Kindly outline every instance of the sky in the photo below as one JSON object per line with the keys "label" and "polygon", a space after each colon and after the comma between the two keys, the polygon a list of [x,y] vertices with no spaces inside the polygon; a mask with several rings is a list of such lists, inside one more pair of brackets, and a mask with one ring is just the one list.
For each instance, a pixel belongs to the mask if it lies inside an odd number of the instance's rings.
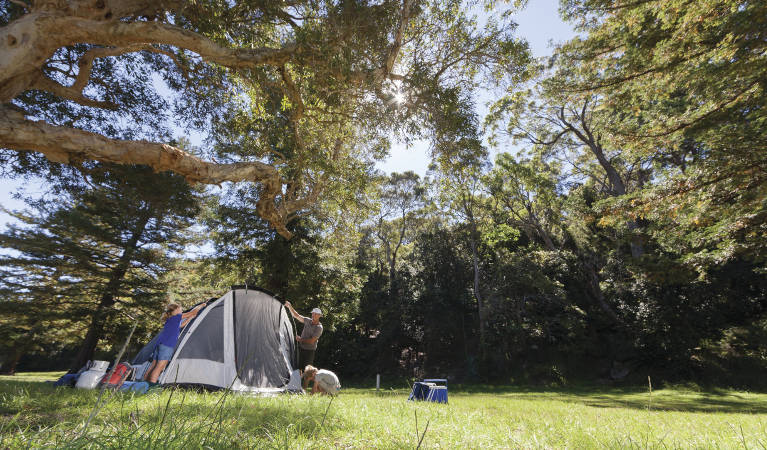
{"label": "sky", "polygon": [[[530,0],[527,8],[514,17],[518,25],[516,35],[527,40],[535,58],[551,56],[553,44],[562,43],[576,35],[571,26],[560,19],[558,12],[558,0]],[[393,144],[389,158],[379,164],[378,168],[388,173],[397,172],[412,171],[422,176],[426,174],[430,159],[428,152],[428,142],[420,141],[408,148],[402,144]]]}
{"label": "sky", "polygon": [[[517,35],[526,39],[535,57],[542,57],[552,55],[552,42],[556,44],[565,41],[575,35],[572,28],[561,20],[558,13],[558,0],[529,0],[528,7],[515,17],[518,24]],[[423,176],[426,172],[430,161],[428,153],[428,144],[424,142],[417,142],[409,147],[399,144],[393,145],[389,157],[378,164],[378,168],[387,173],[411,170]],[[12,198],[12,194],[21,188],[29,195],[43,194],[44,187],[36,184],[32,181],[13,180],[0,178],[0,206],[10,210],[24,208],[23,202]],[[0,230],[13,219],[9,216],[0,211]]]}

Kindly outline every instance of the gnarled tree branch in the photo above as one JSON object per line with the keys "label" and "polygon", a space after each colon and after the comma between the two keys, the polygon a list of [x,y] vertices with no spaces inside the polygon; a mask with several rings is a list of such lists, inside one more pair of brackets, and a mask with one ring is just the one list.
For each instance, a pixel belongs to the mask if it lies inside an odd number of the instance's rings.
{"label": "gnarled tree branch", "polygon": [[[22,151],[38,151],[53,161],[68,163],[90,160],[124,164],[145,164],[159,171],[172,170],[192,182],[211,183],[250,181],[259,183],[261,196],[257,204],[258,213],[284,236],[290,236],[284,224],[295,213],[316,202],[326,180],[322,173],[316,178],[287,183],[282,180],[275,166],[259,162],[220,164],[205,161],[180,149],[157,142],[116,140],[96,133],[29,120],[24,114],[13,110],[10,103],[26,90],[41,90],[88,107],[116,109],[112,103],[89,98],[84,93],[93,76],[95,59],[142,51],[161,53],[171,58],[183,70],[176,55],[195,54],[205,63],[246,74],[248,69],[270,66],[282,76],[276,80],[291,103],[289,130],[298,149],[304,149],[304,136],[298,126],[315,119],[306,114],[310,107],[317,107],[306,96],[304,73],[321,67],[323,77],[345,79],[338,89],[351,97],[373,89],[384,80],[405,77],[391,74],[405,41],[411,19],[418,13],[417,0],[401,0],[395,26],[387,32],[389,43],[361,56],[362,61],[350,74],[347,67],[329,68],[326,60],[320,60],[311,42],[302,43],[299,33],[296,43],[278,33],[269,39],[252,41],[263,43],[261,48],[239,47],[232,41],[206,37],[182,19],[184,8],[189,7],[193,18],[195,8],[180,0],[44,0],[31,2],[27,13],[0,28],[0,147]],[[286,28],[303,28],[305,18],[297,18],[281,9],[291,5],[290,0],[267,6],[248,4],[242,8],[257,8]],[[75,65],[67,59],[59,63],[70,65],[70,70],[62,72],[51,59],[62,48],[82,45],[88,48]],[[336,42],[330,52],[341,51],[351,42],[351,54],[356,55],[353,40],[345,43],[346,35],[330,24],[329,42]],[[304,151],[290,163],[302,170]],[[53,69],[61,71],[64,77],[52,73]],[[171,22],[165,12],[176,18]]]}
{"label": "gnarled tree branch", "polygon": [[115,110],[118,106],[110,102],[95,100],[88,98],[83,95],[82,90],[77,88],[64,86],[51,79],[42,72],[30,88],[48,92],[65,99],[73,101],[81,105],[105,109]]}
{"label": "gnarled tree branch", "polygon": [[[186,178],[189,182],[215,184],[246,181],[260,183],[262,187],[261,196],[257,204],[257,210],[260,216],[266,220],[284,237],[290,238],[291,234],[286,227],[286,213],[279,211],[293,210],[295,206],[282,204],[279,209],[276,202],[282,193],[283,182],[276,168],[262,162],[242,162],[223,164],[207,162],[183,150],[169,145],[146,141],[132,141],[111,139],[101,135],[81,130],[56,126],[40,121],[27,120],[22,113],[6,106],[0,106],[0,141],[5,148],[21,151],[36,151],[42,153],[51,161],[70,164],[86,160],[97,160],[103,162],[123,164],[138,164],[150,166],[156,171],[172,171]],[[296,202],[303,203],[299,198]]]}

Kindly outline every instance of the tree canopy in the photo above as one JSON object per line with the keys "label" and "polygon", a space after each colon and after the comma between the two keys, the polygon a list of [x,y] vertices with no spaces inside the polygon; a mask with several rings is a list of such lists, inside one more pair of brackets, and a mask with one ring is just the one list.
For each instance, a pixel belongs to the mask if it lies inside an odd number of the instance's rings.
{"label": "tree canopy", "polygon": [[164,278],[172,263],[172,255],[182,250],[193,219],[199,212],[199,197],[181,177],[166,173],[154,174],[148,167],[102,166],[89,177],[90,189],[61,190],[55,199],[29,200],[31,211],[13,212],[23,225],[11,225],[5,233],[0,234],[0,246],[14,249],[14,254],[0,256],[0,295],[14,304],[12,324],[20,328],[15,351],[23,351],[27,346],[17,344],[48,334],[51,327],[73,328],[87,333],[72,367],[76,370],[93,358],[98,342],[108,330],[127,318],[146,324],[146,317],[155,318],[162,301],[167,297]]}
{"label": "tree canopy", "polygon": [[[41,177],[51,189],[16,216],[24,222],[1,233],[0,334],[8,347],[0,360],[26,368],[48,361],[78,361],[98,342],[114,344],[125,328],[117,313],[122,307],[150,311],[169,298],[190,305],[243,283],[263,286],[305,312],[318,305],[325,313],[317,363],[356,379],[380,372],[404,377],[449,376],[462,380],[561,384],[584,380],[608,383],[687,380],[763,388],[767,349],[767,170],[765,154],[765,4],[746,0],[562,0],[560,12],[579,35],[554,47],[552,57],[533,59],[513,20],[525,2],[397,1],[46,1],[8,0],[0,2],[0,167],[4,176]],[[427,172],[381,173],[375,166],[394,142],[409,144],[426,141],[432,162]],[[184,230],[195,231],[197,251],[189,251]],[[139,332],[145,338],[160,325],[148,319]],[[193,132],[205,137],[198,145],[179,135]],[[189,187],[195,183],[222,184],[222,189]]]}
{"label": "tree canopy", "polygon": [[[522,71],[527,57],[525,44],[512,38],[511,29],[492,20],[481,28],[460,2],[425,2],[413,0],[377,2],[301,1],[297,2],[219,1],[179,2],[83,0],[61,1],[5,1],[0,12],[2,55],[0,66],[0,146],[9,150],[40,152],[51,161],[77,165],[84,161],[147,165],[158,171],[170,170],[193,182],[216,184],[245,181],[258,183],[257,212],[285,237],[291,236],[285,224],[316,203],[320,193],[345,180],[357,160],[385,149],[388,131],[400,129],[410,134],[431,133],[453,126],[445,120],[446,102],[467,83]],[[210,134],[210,154],[207,159],[171,145],[168,137],[174,126],[201,129]],[[157,86],[179,93],[170,100]]]}

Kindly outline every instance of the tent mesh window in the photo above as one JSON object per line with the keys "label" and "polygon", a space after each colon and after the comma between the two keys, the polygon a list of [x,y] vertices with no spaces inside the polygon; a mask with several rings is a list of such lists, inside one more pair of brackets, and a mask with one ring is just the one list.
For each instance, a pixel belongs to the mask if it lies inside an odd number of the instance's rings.
{"label": "tent mesh window", "polygon": [[290,369],[286,363],[283,348],[285,344],[280,337],[282,313],[282,305],[265,293],[257,291],[250,291],[242,292],[238,291],[234,301],[234,329],[236,368],[241,383],[247,386],[257,387],[280,386],[286,384],[290,377]]}
{"label": "tent mesh window", "polygon": [[210,311],[202,320],[181,350],[178,356],[179,359],[203,359],[224,363],[224,336],[223,332],[224,310],[224,303],[221,302]]}
{"label": "tent mesh window", "polygon": [[[187,333],[191,330],[198,318],[197,315],[190,320],[188,322],[185,327],[182,328],[177,342],[180,343],[182,342]],[[184,312],[188,312],[192,309],[188,309],[190,310]]]}

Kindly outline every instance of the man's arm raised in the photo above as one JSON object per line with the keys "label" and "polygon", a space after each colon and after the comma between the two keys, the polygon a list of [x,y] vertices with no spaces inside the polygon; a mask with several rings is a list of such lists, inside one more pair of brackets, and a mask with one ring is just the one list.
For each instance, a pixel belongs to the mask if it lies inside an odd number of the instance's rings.
{"label": "man's arm raised", "polygon": [[304,317],[297,313],[290,302],[286,301],[284,304],[288,309],[293,317],[297,320],[303,322]]}

